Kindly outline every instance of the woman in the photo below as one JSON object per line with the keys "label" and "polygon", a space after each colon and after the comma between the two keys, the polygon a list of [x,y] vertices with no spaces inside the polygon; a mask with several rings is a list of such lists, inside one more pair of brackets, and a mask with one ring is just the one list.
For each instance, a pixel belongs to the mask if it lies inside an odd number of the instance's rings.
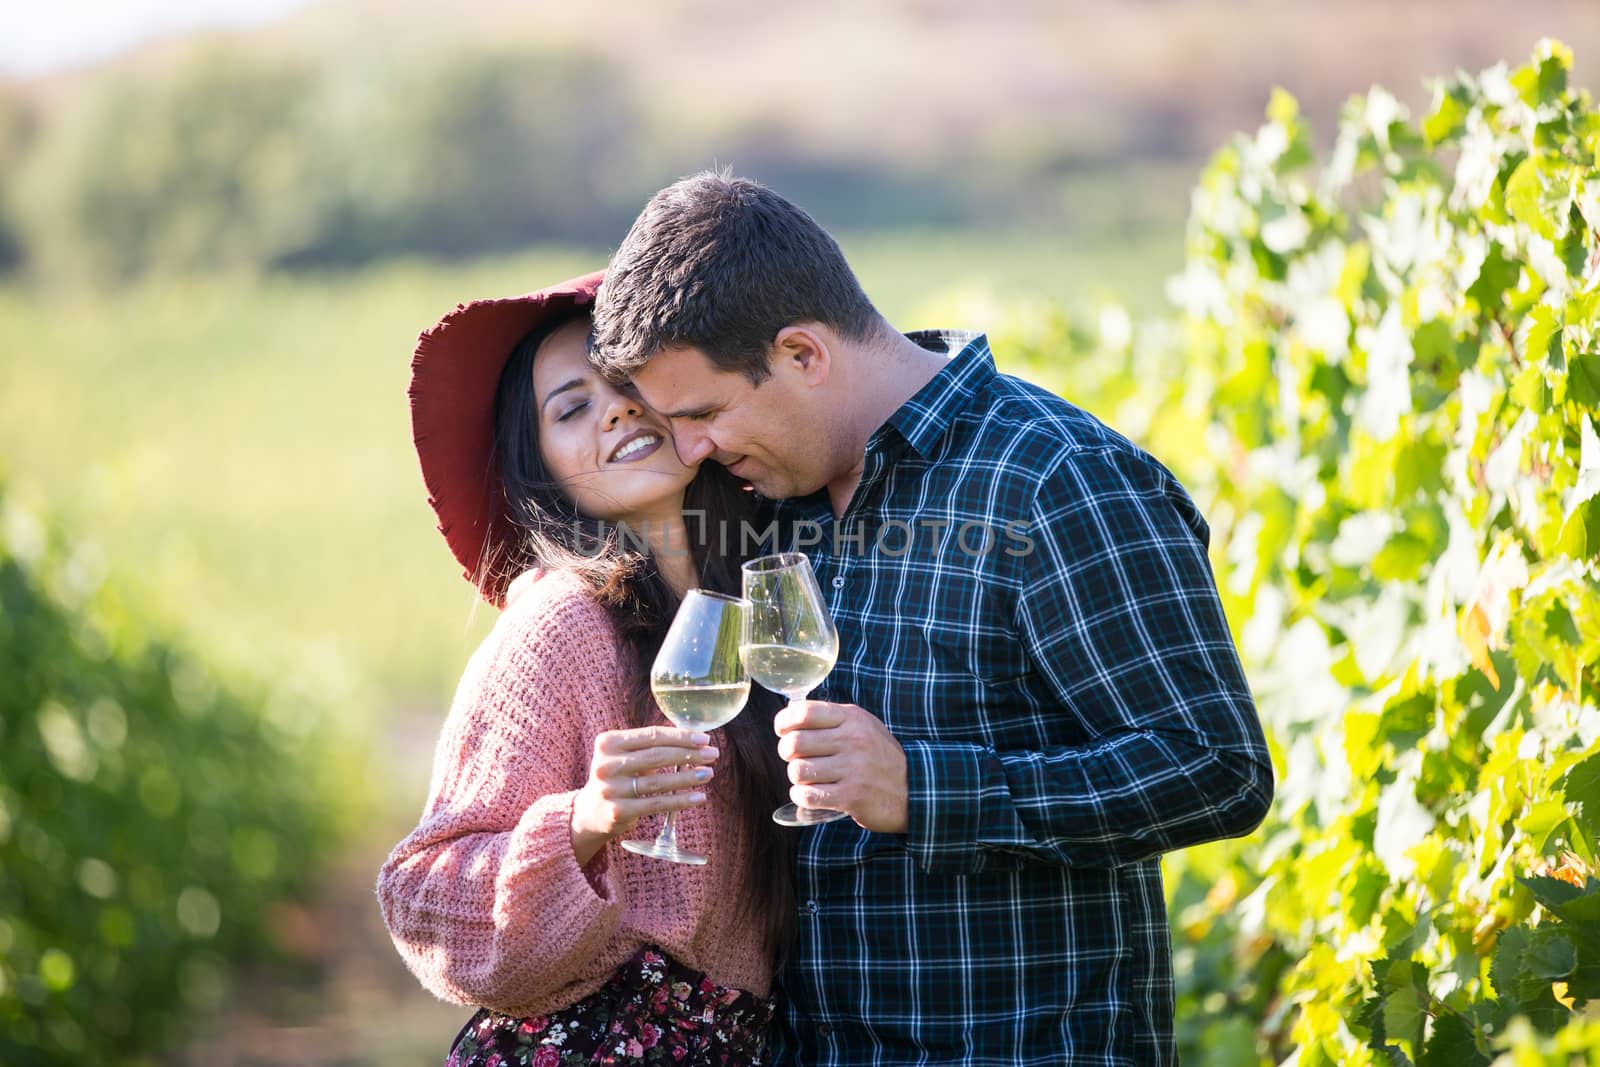
{"label": "woman", "polygon": [[[715,464],[692,470],[679,463],[665,422],[592,371],[586,359],[587,311],[602,276],[594,273],[526,297],[461,306],[418,340],[411,391],[415,441],[441,531],[485,598],[505,609],[466,669],[439,744],[422,823],[390,854],[377,883],[384,918],[401,955],[425,986],[444,999],[480,1006],[450,1051],[450,1065],[619,1063],[758,1064],[772,1008],[766,995],[793,916],[783,835],[768,817],[788,785],[771,740],[772,701],[757,696],[734,723],[710,735],[665,726],[649,695],[646,674],[682,593],[694,586],[736,591],[739,560],[719,554],[723,530],[754,522],[752,497]],[[623,837],[652,835],[670,810],[683,846],[711,857],[703,867],[636,856],[618,846]]]}

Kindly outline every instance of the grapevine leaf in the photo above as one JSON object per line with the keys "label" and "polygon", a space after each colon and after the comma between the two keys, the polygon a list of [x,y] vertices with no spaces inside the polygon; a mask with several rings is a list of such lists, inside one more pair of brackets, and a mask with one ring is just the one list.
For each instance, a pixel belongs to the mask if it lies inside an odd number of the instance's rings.
{"label": "grapevine leaf", "polygon": [[1384,1001],[1388,993],[1380,986],[1374,996],[1364,999],[1351,1020],[1357,1032],[1364,1032],[1371,1048],[1380,1049],[1387,1043],[1387,1036],[1384,1029],[1383,1016]]}
{"label": "grapevine leaf", "polygon": [[1538,903],[1549,910],[1556,911],[1564,905],[1585,894],[1583,889],[1561,880],[1543,876],[1518,878],[1532,894]]}
{"label": "grapevine leaf", "polygon": [[1592,498],[1577,506],[1563,523],[1557,541],[1557,550],[1562,554],[1581,560],[1587,560],[1600,550],[1600,499]]}
{"label": "grapevine leaf", "polygon": [[1558,69],[1547,72],[1548,61],[1536,67],[1528,67],[1518,71],[1511,80],[1525,104],[1536,108],[1541,104],[1555,99],[1565,89],[1565,72]]}
{"label": "grapevine leaf", "polygon": [[1430,147],[1437,145],[1463,129],[1468,112],[1468,106],[1453,89],[1441,89],[1433,113],[1422,122],[1423,133]]}
{"label": "grapevine leaf", "polygon": [[1374,973],[1386,994],[1383,998],[1381,1017],[1385,1037],[1410,1042],[1413,1048],[1421,1047],[1425,1013],[1424,1008],[1427,996],[1424,971],[1412,960],[1383,960],[1373,964]]}
{"label": "grapevine leaf", "polygon": [[1552,39],[1540,41],[1541,60],[1539,66],[1539,89],[1541,102],[1556,100],[1567,91],[1569,74],[1574,64],[1574,56],[1570,48]]}
{"label": "grapevine leaf", "polygon": [[1479,1034],[1492,1035],[1502,1031],[1511,1015],[1506,1004],[1497,999],[1491,998],[1471,1003],[1464,1012],[1471,1027]]}
{"label": "grapevine leaf", "polygon": [[1491,965],[1490,982],[1501,1001],[1515,1006],[1520,1000],[1520,991],[1526,972],[1524,955],[1532,940],[1531,931],[1523,926],[1516,926],[1507,929],[1500,934]]}
{"label": "grapevine leaf", "polygon": [[1559,355],[1559,340],[1562,324],[1556,310],[1547,304],[1539,304],[1530,310],[1518,328],[1517,344],[1518,350],[1530,365],[1529,371],[1539,371],[1539,365],[1554,355]]}
{"label": "grapevine leaf", "polygon": [[1551,928],[1542,928],[1536,931],[1525,957],[1529,973],[1533,976],[1552,980],[1567,977],[1577,965],[1577,955],[1571,938],[1559,929]]}
{"label": "grapevine leaf", "polygon": [[1299,107],[1297,99],[1290,93],[1281,87],[1274,87],[1271,93],[1266,113],[1269,121],[1288,128],[1299,118]]}
{"label": "grapevine leaf", "polygon": [[1539,366],[1530,366],[1519,372],[1513,381],[1511,392],[1512,399],[1521,407],[1537,414],[1543,414],[1550,409],[1551,394],[1543,372]]}
{"label": "grapevine leaf", "polygon": [[1557,800],[1551,799],[1537,802],[1528,807],[1518,819],[1516,824],[1519,832],[1536,848],[1543,851],[1552,833],[1567,822],[1568,815],[1563,804]]}
{"label": "grapevine leaf", "polygon": [[1545,1033],[1553,1033],[1572,1017],[1570,1009],[1556,1000],[1549,983],[1545,982],[1535,993],[1531,990],[1520,1006],[1521,1013],[1527,1016],[1536,1028]]}
{"label": "grapevine leaf", "polygon": [[1576,938],[1578,953],[1577,964],[1567,979],[1568,994],[1576,1001],[1600,1000],[1600,929],[1591,925],[1587,930],[1580,931]]}
{"label": "grapevine leaf", "polygon": [[1430,693],[1417,693],[1390,702],[1385,706],[1382,722],[1387,737],[1391,743],[1406,748],[1414,747],[1433,724],[1436,702]]}
{"label": "grapevine leaf", "polygon": [[1411,1067],[1412,1063],[1411,1059],[1406,1055],[1401,1047],[1393,1044],[1389,1044],[1377,1049],[1392,1067]]}
{"label": "grapevine leaf", "polygon": [[1582,278],[1586,268],[1588,255],[1585,218],[1575,202],[1570,210],[1568,232],[1559,249],[1561,259],[1569,275],[1574,278]]}
{"label": "grapevine leaf", "polygon": [[1419,1067],[1483,1067],[1491,1061],[1479,1048],[1472,1027],[1465,1021],[1454,1015],[1445,1014],[1435,1022],[1424,1049],[1417,1061]]}
{"label": "grapevine leaf", "polygon": [[1348,901],[1349,913],[1354,923],[1364,925],[1369,922],[1375,912],[1382,894],[1389,884],[1388,878],[1382,872],[1368,868],[1363,870],[1356,877],[1350,891]]}
{"label": "grapevine leaf", "polygon": [[1519,878],[1542,906],[1555,915],[1569,922],[1600,922],[1600,881],[1590,878],[1582,889],[1559,879],[1541,876]]}
{"label": "grapevine leaf", "polygon": [[1491,242],[1487,256],[1480,268],[1476,279],[1467,291],[1467,295],[1478,303],[1480,307],[1490,311],[1496,310],[1503,304],[1503,295],[1517,283],[1522,271],[1521,264],[1507,257],[1498,242]]}
{"label": "grapevine leaf", "polygon": [[1573,169],[1568,165],[1537,156],[1530,156],[1516,168],[1506,186],[1506,207],[1512,218],[1547,240],[1554,242],[1563,238],[1568,222],[1568,212],[1574,198]]}
{"label": "grapevine leaf", "polygon": [[1577,821],[1592,841],[1600,840],[1600,753],[1586,759],[1569,770],[1562,785],[1564,797],[1567,801],[1578,805]]}
{"label": "grapevine leaf", "polygon": [[1580,419],[1580,453],[1577,482],[1563,498],[1562,502],[1566,518],[1570,519],[1579,506],[1600,494],[1600,435],[1596,432],[1592,421],[1587,414]]}
{"label": "grapevine leaf", "polygon": [[1600,406],[1600,352],[1589,352],[1576,357],[1568,363],[1568,399],[1582,408],[1592,410]]}
{"label": "grapevine leaf", "polygon": [[1590,886],[1584,895],[1567,903],[1557,912],[1564,920],[1574,923],[1600,923],[1600,883],[1591,882]]}
{"label": "grapevine leaf", "polygon": [[[1419,492],[1432,496],[1445,487],[1442,474],[1448,450],[1443,444],[1429,440],[1415,440],[1402,447],[1395,461],[1395,501],[1404,503]],[[1405,517],[1405,532],[1411,536],[1441,548],[1448,535],[1447,527],[1437,506],[1426,505],[1407,510]]]}

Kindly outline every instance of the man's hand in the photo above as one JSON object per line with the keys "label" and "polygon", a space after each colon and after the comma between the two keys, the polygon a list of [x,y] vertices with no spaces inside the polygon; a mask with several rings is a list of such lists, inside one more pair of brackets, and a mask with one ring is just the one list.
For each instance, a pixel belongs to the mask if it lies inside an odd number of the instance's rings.
{"label": "man's hand", "polygon": [[888,833],[905,833],[908,819],[908,794],[905,750],[880,720],[859,706],[805,700],[793,702],[773,719],[779,738],[779,755],[787,762],[791,799],[801,807],[826,808],[847,812],[864,829]]}

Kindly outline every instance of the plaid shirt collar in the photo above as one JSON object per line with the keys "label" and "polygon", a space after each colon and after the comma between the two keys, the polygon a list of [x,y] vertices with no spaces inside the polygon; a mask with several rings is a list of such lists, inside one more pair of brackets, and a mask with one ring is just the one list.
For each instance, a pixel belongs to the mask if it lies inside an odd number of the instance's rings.
{"label": "plaid shirt collar", "polygon": [[956,417],[997,374],[994,358],[985,335],[979,332],[948,330],[925,330],[907,333],[907,337],[921,347],[934,352],[951,354],[948,364],[930,381],[900,407],[867,441],[866,455],[888,450],[891,435],[900,437],[921,459],[930,459],[937,443]]}

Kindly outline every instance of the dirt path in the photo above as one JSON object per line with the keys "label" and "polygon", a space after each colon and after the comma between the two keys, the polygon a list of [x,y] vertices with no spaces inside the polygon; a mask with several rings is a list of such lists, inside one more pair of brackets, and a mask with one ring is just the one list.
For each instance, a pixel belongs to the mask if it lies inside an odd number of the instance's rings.
{"label": "dirt path", "polygon": [[301,968],[256,968],[241,973],[216,1025],[163,1063],[188,1067],[441,1067],[450,1043],[471,1012],[466,1008],[442,1003],[423,989],[400,961],[382,923],[373,890],[376,873],[390,847],[407,832],[424,796],[437,722],[436,718],[396,715],[392,729],[372,756],[387,772],[379,779],[399,798],[367,844],[354,847],[324,875],[307,909],[277,916],[278,935],[307,960]]}
{"label": "dirt path", "polygon": [[176,1062],[187,1067],[378,1067],[440,1067],[450,1042],[471,1011],[442,1003],[423,990],[398,959],[382,924],[372,892],[373,875],[382,859],[381,850],[333,871],[310,909],[294,918],[294,937],[315,946],[320,961],[305,974],[249,973],[242,975],[216,1033],[194,1040]]}

